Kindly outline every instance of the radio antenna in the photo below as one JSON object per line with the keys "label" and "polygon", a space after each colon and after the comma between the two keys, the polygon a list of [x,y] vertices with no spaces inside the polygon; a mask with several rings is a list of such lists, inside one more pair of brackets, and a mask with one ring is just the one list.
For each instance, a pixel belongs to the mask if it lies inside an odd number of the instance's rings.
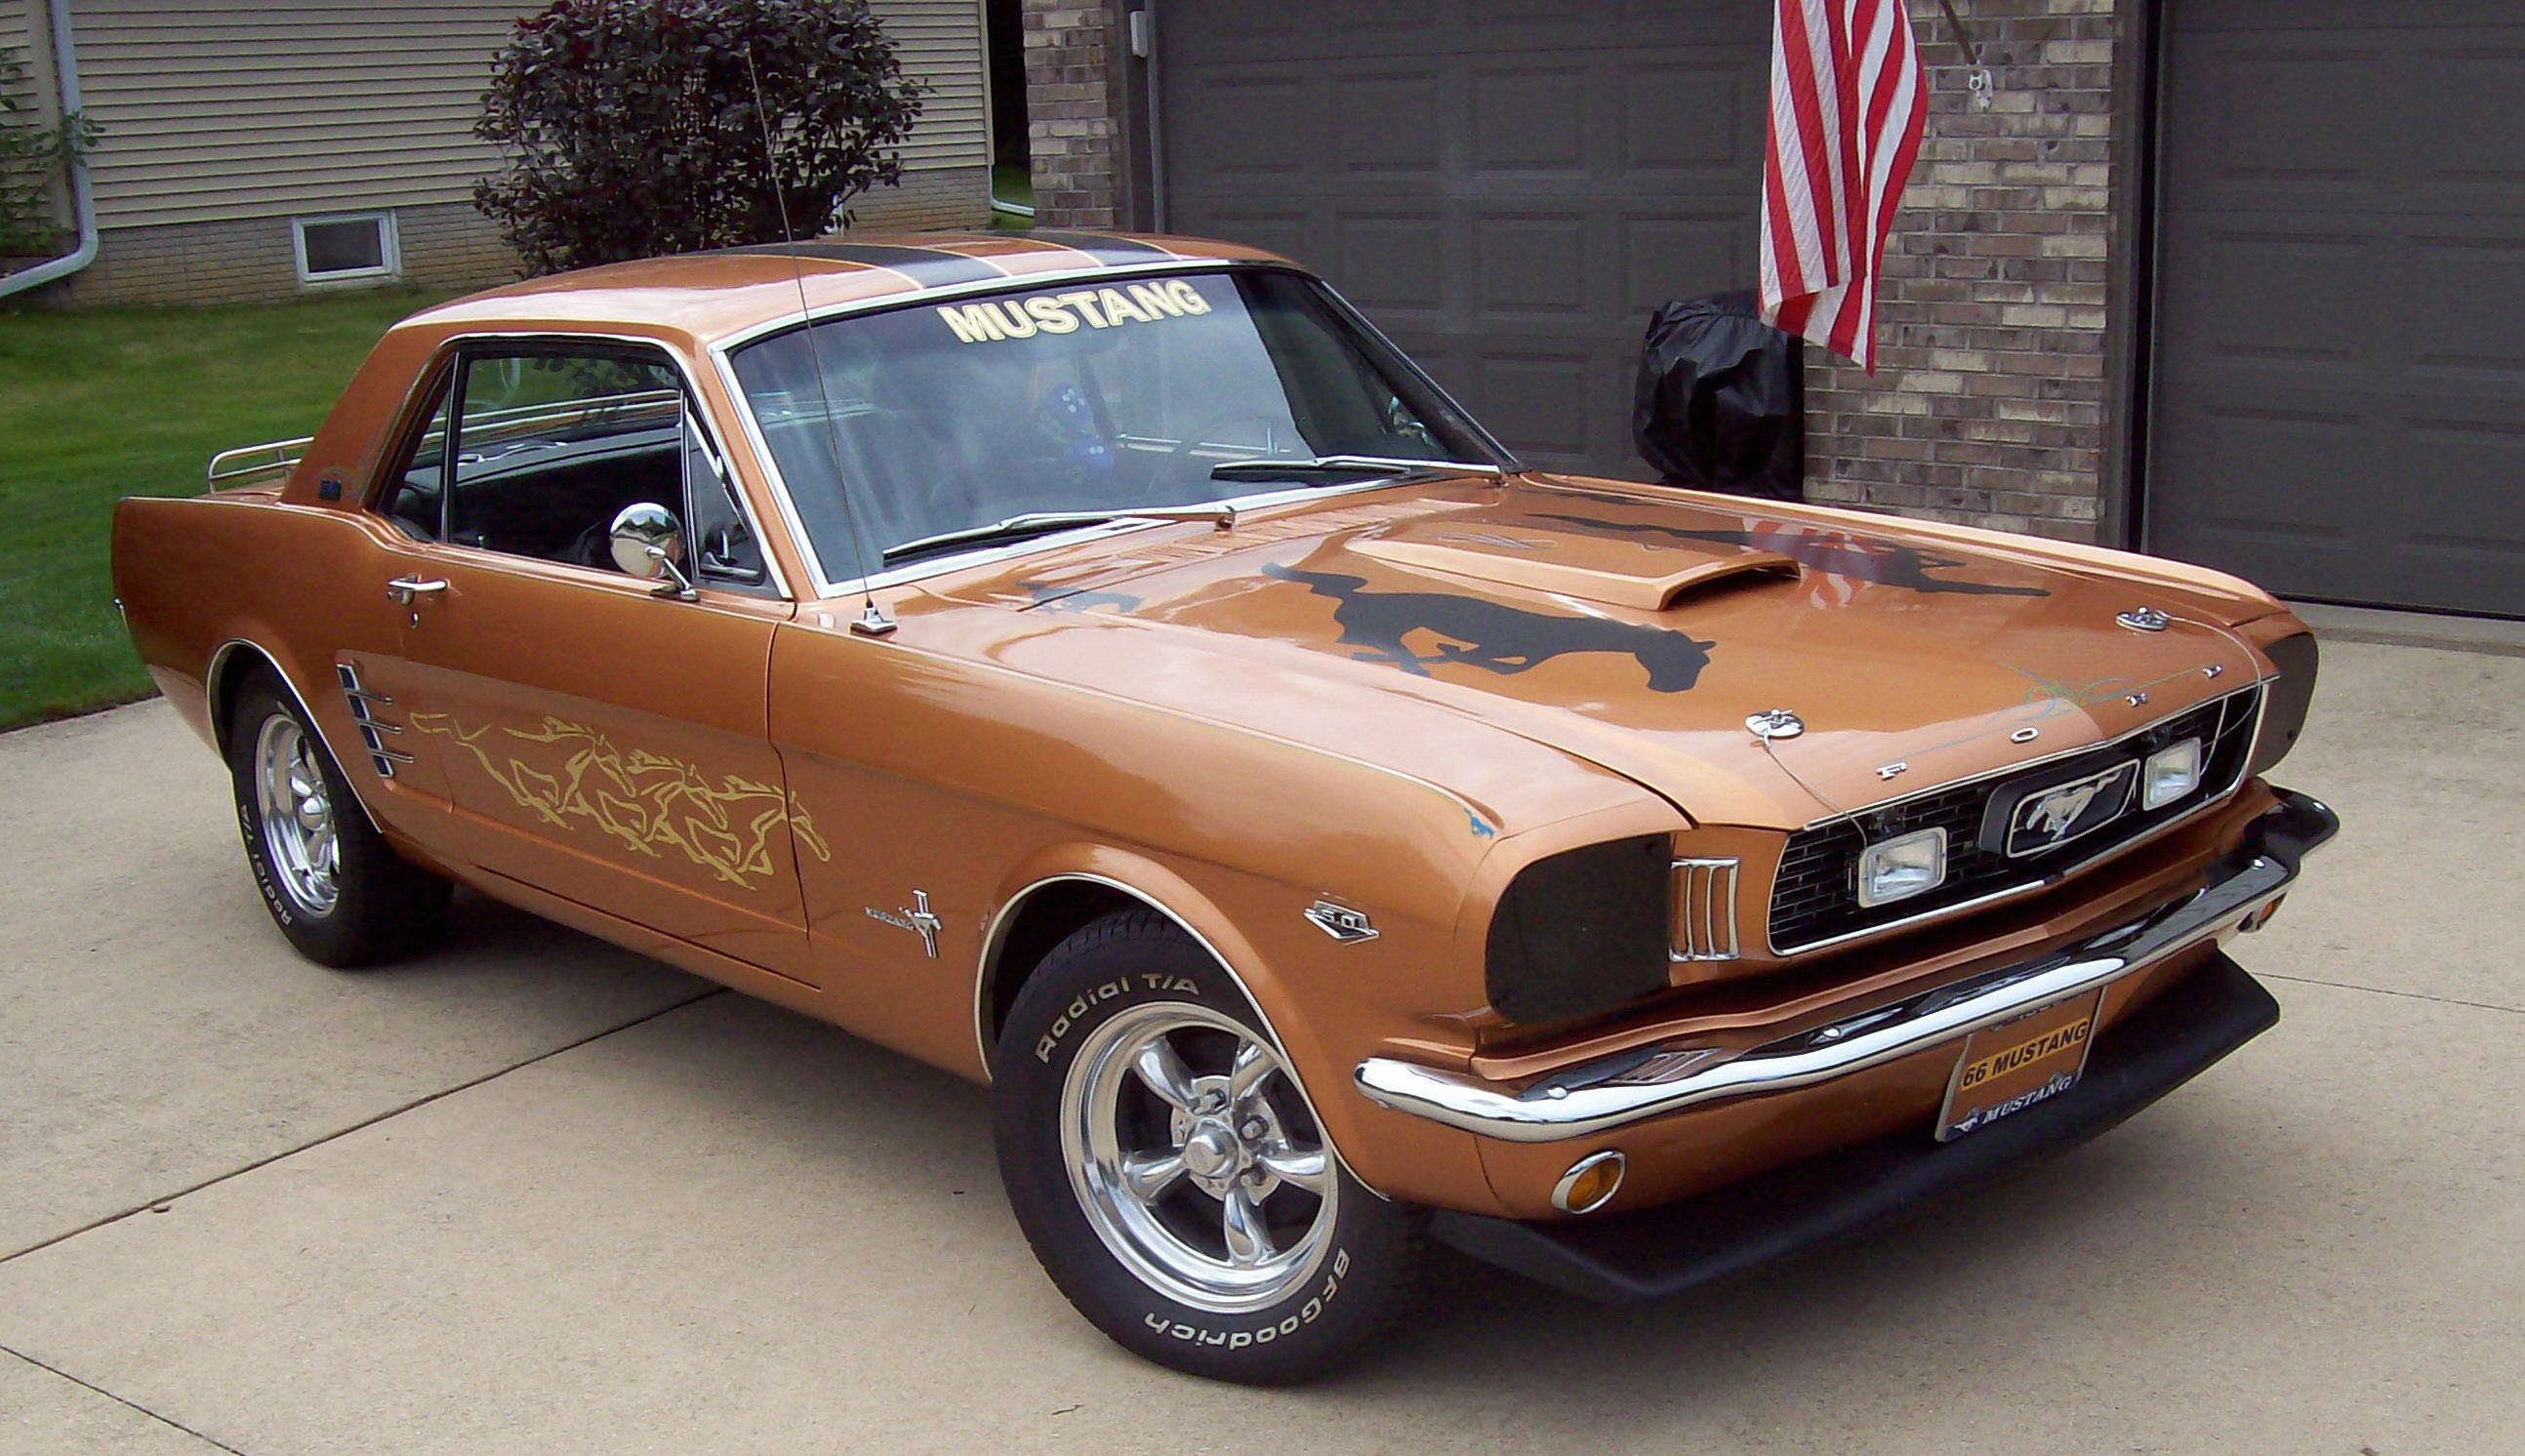
{"label": "radio antenna", "polygon": [[894,631],[897,624],[880,609],[873,599],[864,542],[856,520],[850,490],[842,477],[842,460],[833,406],[820,359],[800,255],[787,211],[770,118],[765,103],[751,40],[746,45],[747,70],[764,140],[767,175],[777,211],[785,254],[789,260],[801,310],[801,332],[805,338],[820,403],[831,463],[856,564],[860,573],[864,608],[862,616],[850,625],[853,633],[878,638]]}

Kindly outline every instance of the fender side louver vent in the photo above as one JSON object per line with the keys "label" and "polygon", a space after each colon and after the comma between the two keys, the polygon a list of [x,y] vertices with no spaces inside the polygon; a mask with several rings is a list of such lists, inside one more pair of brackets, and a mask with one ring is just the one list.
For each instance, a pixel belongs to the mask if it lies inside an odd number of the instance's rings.
{"label": "fender side louver vent", "polygon": [[385,748],[383,738],[387,735],[401,735],[403,725],[378,717],[374,710],[377,706],[390,706],[393,699],[364,690],[354,662],[336,663],[337,677],[352,715],[358,724],[363,745],[370,754],[373,768],[381,778],[394,778],[396,764],[414,762],[413,756]]}

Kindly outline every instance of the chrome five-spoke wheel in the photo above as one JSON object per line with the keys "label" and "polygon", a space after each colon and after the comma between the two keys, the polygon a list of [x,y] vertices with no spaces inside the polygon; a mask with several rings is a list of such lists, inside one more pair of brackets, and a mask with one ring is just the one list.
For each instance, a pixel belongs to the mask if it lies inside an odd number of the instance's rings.
{"label": "chrome five-spoke wheel", "polygon": [[254,760],[257,814],[268,859],[281,888],[302,913],[319,919],[330,913],[336,901],[340,854],[333,802],[311,742],[293,716],[278,711],[266,718],[257,737]]}
{"label": "chrome five-spoke wheel", "polygon": [[1151,1286],[1193,1308],[1222,1313],[1256,1310],[1280,1301],[1314,1276],[1326,1253],[1338,1211],[1339,1183],[1319,1133],[1273,1047],[1232,1019],[1198,1005],[1162,1000],[1130,1008],[1098,1027],[1071,1064],[1062,1092],[1061,1125],[1064,1162],[1088,1223],[1112,1254]]}

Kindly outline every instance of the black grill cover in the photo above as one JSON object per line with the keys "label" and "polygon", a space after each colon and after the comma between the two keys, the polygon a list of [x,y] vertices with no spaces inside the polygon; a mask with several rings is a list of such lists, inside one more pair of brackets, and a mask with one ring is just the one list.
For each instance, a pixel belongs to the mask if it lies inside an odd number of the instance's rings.
{"label": "black grill cover", "polygon": [[1786,501],[1803,500],[1803,408],[1802,342],[1762,322],[1751,290],[1670,302],[1656,311],[1648,326],[1635,386],[1633,428],[1639,454],[1668,484]]}

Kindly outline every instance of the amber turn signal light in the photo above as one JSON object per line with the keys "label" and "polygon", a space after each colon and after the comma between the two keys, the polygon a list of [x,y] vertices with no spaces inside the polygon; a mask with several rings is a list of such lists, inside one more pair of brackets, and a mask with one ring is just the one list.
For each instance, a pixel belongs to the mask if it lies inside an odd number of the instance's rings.
{"label": "amber turn signal light", "polygon": [[1626,1156],[1618,1150],[1604,1150],[1589,1155],[1575,1162],[1558,1183],[1552,1196],[1552,1204],[1563,1213],[1586,1214],[1603,1206],[1620,1187],[1626,1167]]}

